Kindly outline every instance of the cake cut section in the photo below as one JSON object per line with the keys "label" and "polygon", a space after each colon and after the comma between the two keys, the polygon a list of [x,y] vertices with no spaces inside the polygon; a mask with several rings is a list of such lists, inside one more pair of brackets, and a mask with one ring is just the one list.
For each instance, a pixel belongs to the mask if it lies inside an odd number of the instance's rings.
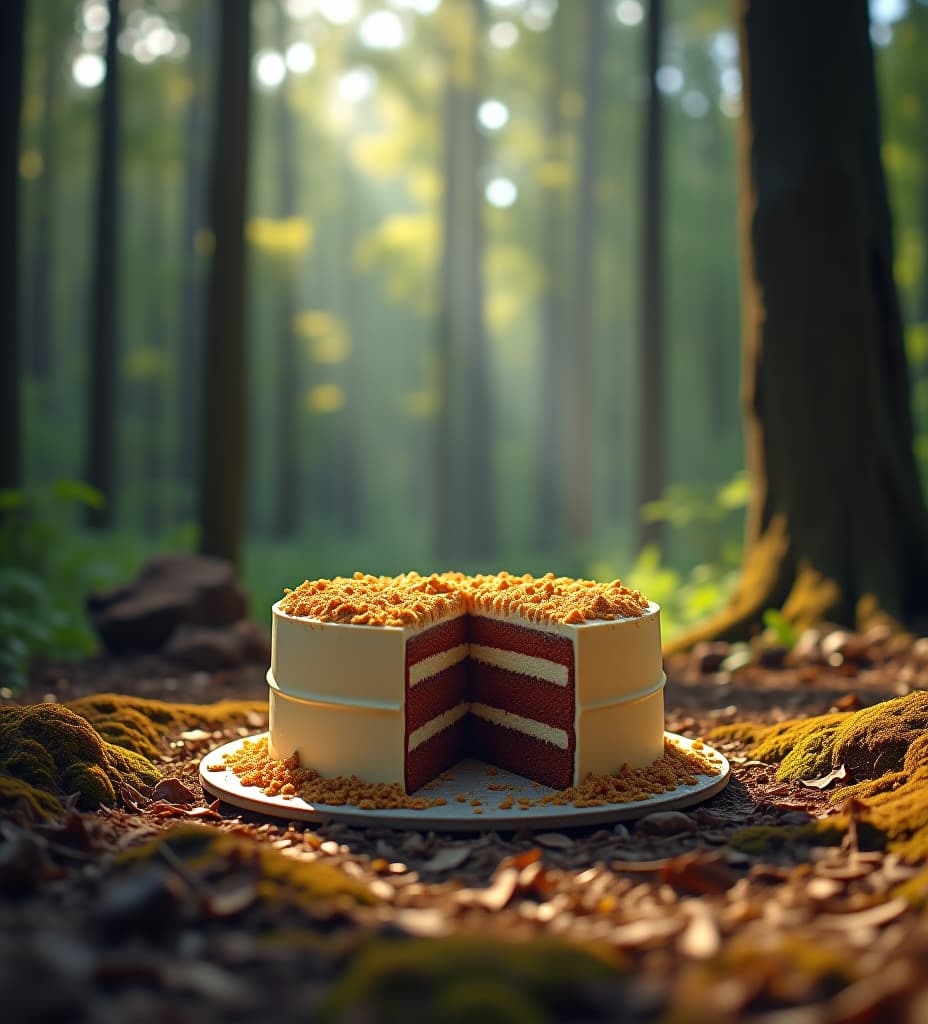
{"label": "cake cut section", "polygon": [[268,674],[271,707],[270,748],[273,756],[286,757],[293,753],[324,775],[354,775],[372,782],[401,782],[410,794],[464,757],[474,756],[559,790],[577,784],[590,773],[616,773],[625,764],[643,768],[663,755],[663,675],[660,649],[659,608],[619,583],[603,584],[552,577],[513,577],[503,573],[493,577],[437,576],[365,577],[305,583],[274,606],[271,670]]}

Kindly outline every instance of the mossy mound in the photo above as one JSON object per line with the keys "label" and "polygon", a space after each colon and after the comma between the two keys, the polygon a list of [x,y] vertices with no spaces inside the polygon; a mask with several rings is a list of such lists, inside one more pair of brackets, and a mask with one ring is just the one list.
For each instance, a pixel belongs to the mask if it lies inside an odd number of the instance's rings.
{"label": "mossy mound", "polygon": [[[850,828],[850,819],[843,814],[819,820],[812,820],[803,825],[781,826],[748,826],[735,833],[729,839],[729,847],[754,856],[768,856],[782,852],[797,853],[802,847],[835,847],[841,845]],[[868,822],[859,822],[857,826],[857,837],[859,850],[881,850],[886,844],[886,837],[883,831]]]}
{"label": "mossy mound", "polygon": [[162,775],[145,757],[105,741],[84,718],[60,704],[0,707],[0,814],[24,801],[40,818],[62,811],[64,798],[77,793],[79,809],[90,810],[116,804],[115,784],[122,781],[142,790],[153,785]]}
{"label": "mossy mound", "polygon": [[286,855],[263,842],[200,825],[185,824],[172,827],[148,842],[125,852],[119,859],[119,864],[129,869],[148,863],[165,847],[193,873],[207,876],[232,864],[237,872],[246,864],[254,867],[258,876],[257,895],[260,900],[306,907],[341,901],[357,904],[375,904],[377,900],[365,885],[325,862],[300,860]]}
{"label": "mossy mound", "polygon": [[166,753],[165,736],[193,728],[210,729],[232,724],[248,722],[267,716],[267,703],[255,701],[221,701],[210,704],[175,703],[111,693],[104,693],[81,698],[67,705],[75,712],[89,721],[105,740],[142,755],[151,760],[156,760]]}
{"label": "mossy mound", "polygon": [[409,1020],[464,1024],[479,1020],[484,1024],[540,1024],[563,1016],[584,1017],[584,988],[599,986],[615,975],[615,966],[573,946],[547,939],[511,943],[491,936],[470,935],[431,940],[377,940],[360,952],[328,993],[315,1018],[324,1022],[363,1019],[376,1024],[406,1024]]}
{"label": "mossy mound", "polygon": [[911,862],[928,859],[928,692],[918,690],[906,696],[883,702],[854,713],[826,715],[767,727],[740,726],[716,730],[712,736],[753,742],[752,756],[765,761],[781,761],[777,777],[787,780],[818,777],[844,764],[858,783],[833,791],[830,798],[838,804],[853,796],[867,805],[866,822],[886,836],[889,848]]}

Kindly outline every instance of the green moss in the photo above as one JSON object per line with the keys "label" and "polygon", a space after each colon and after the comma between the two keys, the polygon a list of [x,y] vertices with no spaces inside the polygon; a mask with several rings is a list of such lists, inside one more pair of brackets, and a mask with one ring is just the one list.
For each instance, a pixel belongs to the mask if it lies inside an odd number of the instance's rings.
{"label": "green moss", "polygon": [[[827,715],[765,727],[739,726],[740,737],[752,736],[752,756],[765,761],[779,761],[778,778],[797,779],[817,777],[844,764],[858,783],[831,792],[831,799],[838,804],[853,796],[867,805],[859,830],[861,836],[885,836],[889,849],[911,862],[928,860],[928,692],[916,691],[906,696],[883,702],[854,713]],[[765,852],[773,842],[787,845],[796,840],[783,830],[773,830],[782,838],[776,839],[749,828],[734,837],[747,852]],[[831,818],[821,825],[831,828],[840,820]]]}
{"label": "green moss", "polygon": [[583,950],[545,938],[524,942],[507,942],[492,936],[470,935],[442,939],[378,940],[361,950],[329,992],[315,1019],[328,1022],[360,1017],[384,1024],[414,1021],[478,1021],[532,1024],[558,1017],[559,1011],[582,1017],[584,987],[614,977],[614,966]]}
{"label": "green moss", "polygon": [[784,851],[802,846],[835,846],[841,843],[845,830],[824,822],[811,821],[807,824],[795,826],[749,826],[738,831],[729,840],[729,847],[754,856],[762,856]]}
{"label": "green moss", "polygon": [[155,761],[166,751],[165,736],[194,728],[210,729],[267,716],[267,703],[252,701],[221,701],[210,704],[175,703],[111,693],[91,695],[72,702],[69,707],[90,722],[105,740]]}
{"label": "green moss", "polygon": [[119,861],[125,868],[149,862],[165,846],[192,871],[205,874],[228,863],[241,864],[247,861],[259,867],[258,897],[270,903],[279,902],[307,907],[333,901],[346,900],[351,903],[372,904],[378,902],[363,884],[351,878],[332,865],[319,861],[309,862],[290,857],[260,841],[199,825],[178,825],[167,830],[149,842],[124,852]]}
{"label": "green moss", "polygon": [[63,800],[73,793],[79,794],[78,808],[89,810],[116,803],[115,784],[125,782],[139,789],[147,788],[161,777],[157,768],[144,758],[107,743],[85,719],[60,704],[49,703],[29,706],[8,706],[0,708],[0,777],[3,781],[0,805],[8,811],[21,799],[42,817],[61,811]]}

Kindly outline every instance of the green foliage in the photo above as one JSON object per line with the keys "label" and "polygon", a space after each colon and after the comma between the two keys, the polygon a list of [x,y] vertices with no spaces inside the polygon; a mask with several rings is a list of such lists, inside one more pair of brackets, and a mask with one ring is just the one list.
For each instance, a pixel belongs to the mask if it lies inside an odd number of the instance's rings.
{"label": "green foliage", "polygon": [[85,586],[93,571],[76,533],[75,510],[100,507],[103,500],[98,491],[76,480],[58,480],[51,484],[22,489],[0,491],[0,685],[14,692],[25,685],[29,660],[37,654],[60,658],[76,657],[92,651],[95,643],[84,621],[81,606]]}
{"label": "green foliage", "polygon": [[788,649],[792,649],[796,644],[798,637],[796,629],[785,618],[780,610],[771,608],[766,610],[763,614],[762,620],[765,627],[773,636],[778,644]]}

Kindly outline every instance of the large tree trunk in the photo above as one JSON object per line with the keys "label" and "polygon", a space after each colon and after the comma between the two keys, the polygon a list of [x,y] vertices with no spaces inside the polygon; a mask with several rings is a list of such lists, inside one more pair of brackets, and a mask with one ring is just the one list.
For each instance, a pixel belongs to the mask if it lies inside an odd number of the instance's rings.
{"label": "large tree trunk", "polygon": [[[561,537],[564,523],[564,411],[563,388],[566,367],[564,298],[565,284],[563,248],[564,244],[565,212],[560,190],[551,189],[544,197],[543,228],[542,241],[545,265],[545,292],[541,350],[536,458],[536,511],[534,521],[535,545],[542,552],[549,553]],[[562,31],[566,26],[562,8],[548,32],[550,44],[548,91],[545,102],[545,124],[547,159],[553,162],[563,159],[561,101],[564,84],[564,42]]]}
{"label": "large tree trunk", "polygon": [[596,227],[596,180],[599,169],[599,142],[600,138],[602,39],[605,29],[602,0],[590,0],[585,6],[586,25],[584,94],[585,98],[578,189],[577,241],[573,280],[573,340],[567,374],[568,397],[566,487],[566,521],[568,536],[574,542],[584,542],[591,532],[592,506],[591,460],[593,309],[595,298],[594,282]]}
{"label": "large tree trunk", "polygon": [[[294,335],[294,319],[296,312],[295,276],[298,256],[291,261],[285,256],[278,278],[278,380],[276,410],[277,416],[277,497],[274,513],[274,532],[276,536],[288,538],[293,536],[301,521],[300,501],[302,476],[300,453],[300,408],[301,388],[297,344]],[[296,199],[293,116],[290,109],[287,80],[282,85],[276,98],[277,126],[278,214],[281,219],[295,216]],[[281,52],[285,52],[287,16],[282,8],[278,12],[278,39]]]}
{"label": "large tree trunk", "polygon": [[[192,500],[199,468],[200,438],[199,402],[202,391],[203,287],[203,256],[198,250],[198,233],[204,226],[205,163],[207,123],[204,96],[207,87],[205,70],[198,71],[186,115],[185,135],[184,208],[182,226],[182,264],[183,268],[182,319],[180,330],[180,355],[177,363],[180,425],[178,474],[185,487],[183,510],[185,519],[192,516]],[[214,54],[214,6],[202,2],[195,16],[191,48],[192,60],[201,69],[208,69]]]}
{"label": "large tree trunk", "polygon": [[210,179],[210,199],[215,248],[209,275],[201,435],[202,440],[199,509],[201,551],[239,562],[242,531],[246,454],[246,370],[245,327],[246,253],[243,227],[246,209],[249,129],[251,31],[250,0],[224,0],[221,6],[220,45],[217,90],[216,121]]}
{"label": "large tree trunk", "polygon": [[38,183],[35,213],[33,276],[31,295],[31,316],[29,320],[28,371],[39,379],[46,379],[51,372],[52,354],[51,324],[52,318],[51,284],[53,259],[52,248],[53,212],[57,166],[55,115],[57,111],[62,72],[62,37],[57,10],[52,1],[47,0],[44,11],[44,29],[45,59],[43,95],[44,105],[41,138],[42,172]]}
{"label": "large tree trunk", "polygon": [[639,548],[662,541],[662,524],[643,520],[640,513],[644,505],[660,498],[665,487],[665,426],[663,223],[664,206],[663,101],[656,83],[656,76],[660,63],[660,45],[663,26],[663,0],[650,0],[646,36],[645,71],[648,88],[645,110],[641,188],[642,205],[641,238],[641,287],[639,369],[639,446],[637,476],[638,532],[637,539]]}
{"label": "large tree trunk", "polygon": [[111,527],[115,521],[115,484],[117,352],[117,301],[118,297],[117,236],[120,182],[118,155],[119,87],[117,38],[119,33],[119,0],[109,0],[109,21],[106,37],[106,75],[103,94],[100,135],[94,270],[91,304],[89,427],[86,442],[86,480],[104,494],[105,502],[99,509],[88,510],[88,521],[91,526],[101,528]]}
{"label": "large tree trunk", "polygon": [[445,97],[443,234],[437,348],[439,406],[436,425],[435,480],[436,550],[444,561],[481,559],[492,552],[495,534],[492,459],[492,402],[489,359],[483,307],[483,191],[481,177],[483,146],[476,120],[477,89],[482,80],[483,0],[472,0],[469,32],[454,42],[458,50],[449,56]]}
{"label": "large tree trunk", "polygon": [[862,624],[879,609],[898,619],[928,606],[928,525],[913,454],[908,376],[898,300],[893,280],[891,225],[881,161],[878,111],[866,0],[809,4],[794,0],[741,0],[740,13],[745,109],[742,140],[743,338],[744,391],[748,464],[754,480],[742,581],[727,611],[674,646],[711,636],[743,637],[767,607],[782,607],[787,619],[801,626],[824,617]]}
{"label": "large tree trunk", "polygon": [[19,391],[20,385],[19,337],[18,190],[19,131],[22,92],[25,0],[10,0],[0,6],[0,280],[0,488],[18,487],[22,481],[22,465]]}

